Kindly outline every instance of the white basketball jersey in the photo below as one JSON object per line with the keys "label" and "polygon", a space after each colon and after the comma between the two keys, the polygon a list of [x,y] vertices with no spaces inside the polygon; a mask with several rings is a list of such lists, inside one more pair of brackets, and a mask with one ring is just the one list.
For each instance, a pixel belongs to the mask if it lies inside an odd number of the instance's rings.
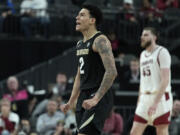
{"label": "white basketball jersey", "polygon": [[[161,51],[165,52],[164,55],[167,56],[167,57],[170,62],[170,57],[169,52],[165,48],[161,46],[157,46],[154,51],[150,53],[145,50],[141,53],[140,62],[140,70],[141,74],[140,79],[140,92],[143,93],[149,92],[154,93],[158,91],[160,84],[161,79],[160,76],[160,66],[161,62],[159,58],[159,57]],[[166,92],[170,92],[171,90],[170,81],[171,83],[170,76],[169,81],[170,79],[168,86],[166,88]],[[164,49],[166,50],[163,50]],[[170,69],[170,66],[169,67]],[[170,75],[171,77],[171,74]]]}

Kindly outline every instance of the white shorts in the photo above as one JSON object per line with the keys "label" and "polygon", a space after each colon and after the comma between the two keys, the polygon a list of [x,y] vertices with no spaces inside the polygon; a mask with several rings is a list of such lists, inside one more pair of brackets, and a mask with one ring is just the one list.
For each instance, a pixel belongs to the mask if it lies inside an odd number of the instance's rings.
{"label": "white shorts", "polygon": [[173,103],[172,94],[170,92],[166,92],[161,99],[159,103],[155,114],[151,116],[148,115],[148,110],[149,108],[152,104],[156,95],[157,94],[141,94],[141,96],[139,98],[139,102],[135,112],[134,122],[135,121],[142,123],[145,123],[149,125],[153,125],[168,124],[170,123],[172,107],[173,107]]}

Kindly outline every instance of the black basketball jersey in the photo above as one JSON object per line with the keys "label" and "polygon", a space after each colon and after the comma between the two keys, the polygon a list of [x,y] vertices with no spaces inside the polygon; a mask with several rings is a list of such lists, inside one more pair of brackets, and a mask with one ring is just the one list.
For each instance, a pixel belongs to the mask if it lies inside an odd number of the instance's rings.
{"label": "black basketball jersey", "polygon": [[78,58],[79,64],[78,63],[80,70],[80,90],[94,89],[99,87],[102,81],[105,71],[100,55],[96,52],[93,51],[92,46],[94,42],[94,41],[98,36],[102,34],[101,32],[100,32],[96,34],[91,38],[85,42],[81,41],[79,41],[76,48],[77,48],[77,50],[76,54]]}

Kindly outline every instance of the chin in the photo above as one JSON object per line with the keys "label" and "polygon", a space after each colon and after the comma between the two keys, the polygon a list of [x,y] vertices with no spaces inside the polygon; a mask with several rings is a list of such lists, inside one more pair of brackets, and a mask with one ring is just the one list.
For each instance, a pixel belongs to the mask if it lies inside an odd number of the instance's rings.
{"label": "chin", "polygon": [[76,27],[76,29],[75,30],[79,32],[80,32],[80,29]]}
{"label": "chin", "polygon": [[80,26],[76,26],[75,30],[76,28],[76,31],[79,31],[80,33],[81,29]]}
{"label": "chin", "polygon": [[78,29],[75,30],[78,32],[80,32],[80,30]]}
{"label": "chin", "polygon": [[142,43],[141,42],[141,47],[144,48],[144,44]]}

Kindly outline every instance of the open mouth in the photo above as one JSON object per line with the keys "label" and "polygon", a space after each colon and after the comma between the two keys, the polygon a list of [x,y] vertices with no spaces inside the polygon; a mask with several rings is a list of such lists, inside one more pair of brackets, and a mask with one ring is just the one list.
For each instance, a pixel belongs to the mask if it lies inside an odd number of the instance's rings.
{"label": "open mouth", "polygon": [[81,25],[80,22],[76,22],[76,26],[80,26]]}
{"label": "open mouth", "polygon": [[145,40],[141,40],[141,43],[145,42]]}

